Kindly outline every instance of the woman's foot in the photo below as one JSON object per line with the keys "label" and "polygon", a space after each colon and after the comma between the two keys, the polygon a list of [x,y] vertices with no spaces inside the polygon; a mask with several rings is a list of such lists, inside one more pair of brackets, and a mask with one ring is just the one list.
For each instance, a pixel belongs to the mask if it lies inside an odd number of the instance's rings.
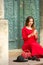
{"label": "woman's foot", "polygon": [[32,60],[40,61],[40,59],[35,56],[34,57],[33,55]]}
{"label": "woman's foot", "polygon": [[38,58],[36,58],[36,61],[40,61],[40,59]]}

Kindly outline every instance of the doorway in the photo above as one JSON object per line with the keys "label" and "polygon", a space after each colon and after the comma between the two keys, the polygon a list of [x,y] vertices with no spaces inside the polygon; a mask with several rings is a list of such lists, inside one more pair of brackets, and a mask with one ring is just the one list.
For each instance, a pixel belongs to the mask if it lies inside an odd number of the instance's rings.
{"label": "doorway", "polygon": [[[40,34],[40,21],[39,8],[39,0],[4,0],[5,5],[4,3],[5,13],[5,19],[7,19],[9,24],[8,23],[9,27],[9,48],[10,50],[17,49],[21,48],[23,43],[22,36],[22,30],[21,32],[23,25],[24,27],[26,17],[29,16],[33,16],[35,20],[35,24],[37,29],[39,33]],[[39,36],[40,39],[40,35]]]}

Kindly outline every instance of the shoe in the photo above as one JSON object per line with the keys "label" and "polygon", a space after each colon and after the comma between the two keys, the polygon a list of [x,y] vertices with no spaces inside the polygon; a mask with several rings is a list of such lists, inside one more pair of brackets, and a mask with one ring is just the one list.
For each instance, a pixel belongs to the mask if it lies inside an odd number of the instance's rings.
{"label": "shoe", "polygon": [[32,60],[32,57],[28,57],[28,60]]}
{"label": "shoe", "polygon": [[40,61],[40,59],[38,58],[36,58],[36,61]]}
{"label": "shoe", "polygon": [[28,62],[28,59],[24,59],[24,56],[23,58],[20,54],[20,56],[18,56],[16,60],[13,60],[13,62]]}
{"label": "shoe", "polygon": [[33,55],[32,60],[40,61],[40,59],[35,56],[34,57]]}
{"label": "shoe", "polygon": [[34,56],[33,55],[32,60],[35,60],[36,58],[36,56]]}

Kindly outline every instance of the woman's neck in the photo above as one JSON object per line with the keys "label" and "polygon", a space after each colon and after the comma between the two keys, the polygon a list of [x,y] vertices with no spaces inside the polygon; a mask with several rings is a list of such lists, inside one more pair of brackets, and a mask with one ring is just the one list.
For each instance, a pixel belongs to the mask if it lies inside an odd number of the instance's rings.
{"label": "woman's neck", "polygon": [[32,27],[28,26],[26,26],[26,28],[32,30]]}

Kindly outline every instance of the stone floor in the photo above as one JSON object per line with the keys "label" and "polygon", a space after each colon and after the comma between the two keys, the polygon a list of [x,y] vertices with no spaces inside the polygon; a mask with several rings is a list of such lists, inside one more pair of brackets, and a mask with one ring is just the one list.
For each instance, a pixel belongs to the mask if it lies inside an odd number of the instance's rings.
{"label": "stone floor", "polygon": [[13,57],[11,58],[9,58],[9,65],[43,65],[43,58],[40,58],[40,61],[36,61],[28,60],[28,62],[13,62],[14,59],[17,59]]}
{"label": "stone floor", "polygon": [[[43,65],[43,58],[40,58],[40,61],[36,61],[28,60],[28,62],[13,62],[13,60],[17,58],[14,57],[10,57],[12,58],[9,58],[9,65]],[[43,30],[41,30],[40,37],[40,45],[43,46]]]}
{"label": "stone floor", "polygon": [[[43,65],[43,58],[40,58],[40,61],[36,61],[28,60],[28,62],[13,62],[13,60],[17,58],[13,57],[10,57],[9,60],[9,65]],[[40,45],[43,46],[43,30],[39,31],[41,32],[40,35]],[[14,56],[14,55],[13,54],[13,56]]]}

